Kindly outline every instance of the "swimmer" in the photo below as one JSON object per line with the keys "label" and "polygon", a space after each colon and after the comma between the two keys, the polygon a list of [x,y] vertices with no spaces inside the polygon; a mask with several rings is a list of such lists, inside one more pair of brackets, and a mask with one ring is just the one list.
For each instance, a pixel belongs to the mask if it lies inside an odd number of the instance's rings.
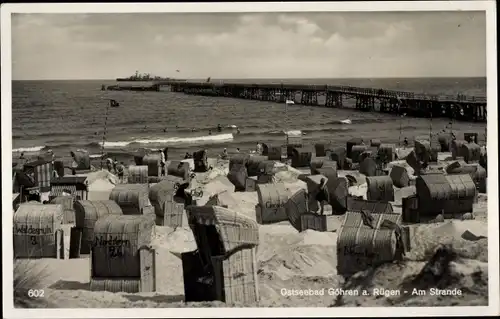
{"label": "swimmer", "polygon": [[212,131],[210,130],[209,129],[208,135],[212,135]]}
{"label": "swimmer", "polygon": [[241,133],[239,128],[237,128],[237,134],[240,134]]}

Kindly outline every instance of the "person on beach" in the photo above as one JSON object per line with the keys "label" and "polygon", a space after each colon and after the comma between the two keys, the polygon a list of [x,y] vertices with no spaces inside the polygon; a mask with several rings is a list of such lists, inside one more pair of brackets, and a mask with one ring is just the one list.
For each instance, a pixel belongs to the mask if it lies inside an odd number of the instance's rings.
{"label": "person on beach", "polygon": [[407,139],[405,136],[403,143],[404,147],[408,147],[409,144]]}
{"label": "person on beach", "polygon": [[125,167],[124,169],[124,164],[125,163],[121,162],[116,166],[116,170],[119,181],[119,183],[123,183],[124,181],[124,173]]}
{"label": "person on beach", "polygon": [[118,162],[116,158],[114,158],[113,165],[113,170],[116,174],[117,171],[117,168]]}
{"label": "person on beach", "polygon": [[71,171],[72,169],[72,175],[76,175],[76,169],[78,166],[78,164],[75,157],[75,153],[72,151],[71,150],[70,154],[72,158]]}
{"label": "person on beach", "polygon": [[47,152],[47,157],[51,159],[49,160],[53,163],[55,159],[55,155],[53,151],[50,148]]}
{"label": "person on beach", "polygon": [[165,171],[166,159],[165,154],[163,150],[159,150],[160,156],[161,158],[160,162],[161,168],[161,176],[165,176]]}
{"label": "person on beach", "polygon": [[263,154],[262,153],[262,144],[259,142],[258,141],[256,148],[256,153],[259,155]]}
{"label": "person on beach", "polygon": [[227,150],[225,147],[220,157],[224,160],[228,158],[228,155]]}
{"label": "person on beach", "polygon": [[189,151],[188,153],[187,151],[184,157],[184,159],[188,159],[192,157],[190,153],[189,155]]}
{"label": "person on beach", "polygon": [[113,164],[113,160],[111,158],[107,158],[106,161],[107,168],[109,172],[113,172],[114,165]]}
{"label": "person on beach", "polygon": [[25,159],[24,154],[24,152],[21,152],[19,159],[24,160]]}
{"label": "person on beach", "polygon": [[51,178],[54,179],[60,178],[59,177],[59,175],[56,169],[55,168],[54,162],[55,160],[55,154],[51,151],[53,150],[49,150],[51,155],[52,172]]}
{"label": "person on beach", "polygon": [[326,187],[326,182],[325,178],[322,178],[318,187],[318,190],[315,198],[318,202],[320,207],[320,212],[318,212],[322,215],[324,215],[324,206],[325,202],[328,202],[328,191]]}

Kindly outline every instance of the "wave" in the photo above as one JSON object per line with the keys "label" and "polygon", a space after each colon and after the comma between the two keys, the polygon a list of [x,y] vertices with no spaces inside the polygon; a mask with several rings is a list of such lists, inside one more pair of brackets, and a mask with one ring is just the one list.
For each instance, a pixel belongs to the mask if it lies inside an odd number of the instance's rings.
{"label": "wave", "polygon": [[[220,142],[225,142],[234,140],[233,134],[218,134],[216,135],[210,135],[194,137],[175,137],[163,139],[138,139],[130,141],[117,141],[113,142],[107,141],[104,146],[108,148],[116,148],[125,147],[134,144],[175,144],[184,143],[189,144],[213,142],[215,143]],[[101,141],[98,145],[102,145]]]}
{"label": "wave", "polygon": [[[350,121],[351,123],[348,124],[364,124],[379,123],[383,123],[387,120],[386,119],[378,118],[362,118],[360,119],[350,119]],[[347,124],[342,122],[346,120],[336,120],[326,123],[329,124],[340,124],[342,125]]]}
{"label": "wave", "polygon": [[285,134],[287,134],[289,136],[302,136],[302,131],[300,130],[288,130],[290,131],[286,131]]}
{"label": "wave", "polygon": [[353,129],[343,126],[345,127],[330,128],[320,129],[302,130],[302,132],[307,134],[316,133],[322,133],[327,132],[331,133],[338,132],[343,132],[352,131]]}
{"label": "wave", "polygon": [[48,146],[32,146],[34,147],[29,147],[19,148],[13,149],[12,152],[17,152],[15,153],[24,152],[38,152],[46,148]]}

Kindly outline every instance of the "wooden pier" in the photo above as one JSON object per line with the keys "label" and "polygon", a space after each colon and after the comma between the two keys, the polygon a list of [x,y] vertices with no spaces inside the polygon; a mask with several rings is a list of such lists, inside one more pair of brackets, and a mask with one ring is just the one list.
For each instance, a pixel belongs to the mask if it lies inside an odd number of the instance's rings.
{"label": "wooden pier", "polygon": [[[183,82],[169,82],[163,81],[157,85],[170,86],[172,92],[182,92],[186,94],[238,98],[283,103],[287,100],[292,100],[296,104],[311,106],[319,106],[335,108],[353,108],[361,111],[397,114],[404,114],[408,116],[430,118],[447,118],[457,120],[477,122],[487,122],[487,102],[485,97],[475,97],[460,95],[452,96],[415,94],[417,93],[370,88],[362,88],[346,86],[289,84],[276,83],[260,84],[243,83]],[[349,100],[355,100],[355,103],[344,103]]]}

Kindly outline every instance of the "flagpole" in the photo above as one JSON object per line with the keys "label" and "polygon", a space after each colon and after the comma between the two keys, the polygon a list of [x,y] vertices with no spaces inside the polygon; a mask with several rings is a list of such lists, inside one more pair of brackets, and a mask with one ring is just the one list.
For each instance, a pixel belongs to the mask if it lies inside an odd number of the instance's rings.
{"label": "flagpole", "polygon": [[399,97],[397,96],[396,96],[398,103],[398,107],[399,125],[399,133],[398,142],[398,146],[401,147],[401,143],[402,125],[402,119],[403,117],[401,113],[401,105],[402,103]]}
{"label": "flagpole", "polygon": [[109,107],[111,103],[111,99],[107,104],[106,108],[104,125],[104,129],[103,134],[101,148],[101,169],[103,169],[103,160],[105,143],[106,139],[107,127],[107,123],[108,113]]}
{"label": "flagpole", "polygon": [[285,97],[285,128],[286,144],[285,143],[287,149],[288,147],[288,100],[286,96]]}
{"label": "flagpole", "polygon": [[430,124],[429,131],[430,129],[429,134],[429,145],[432,146],[432,124],[433,124],[432,122],[433,118],[432,109],[431,107],[430,116]]}

